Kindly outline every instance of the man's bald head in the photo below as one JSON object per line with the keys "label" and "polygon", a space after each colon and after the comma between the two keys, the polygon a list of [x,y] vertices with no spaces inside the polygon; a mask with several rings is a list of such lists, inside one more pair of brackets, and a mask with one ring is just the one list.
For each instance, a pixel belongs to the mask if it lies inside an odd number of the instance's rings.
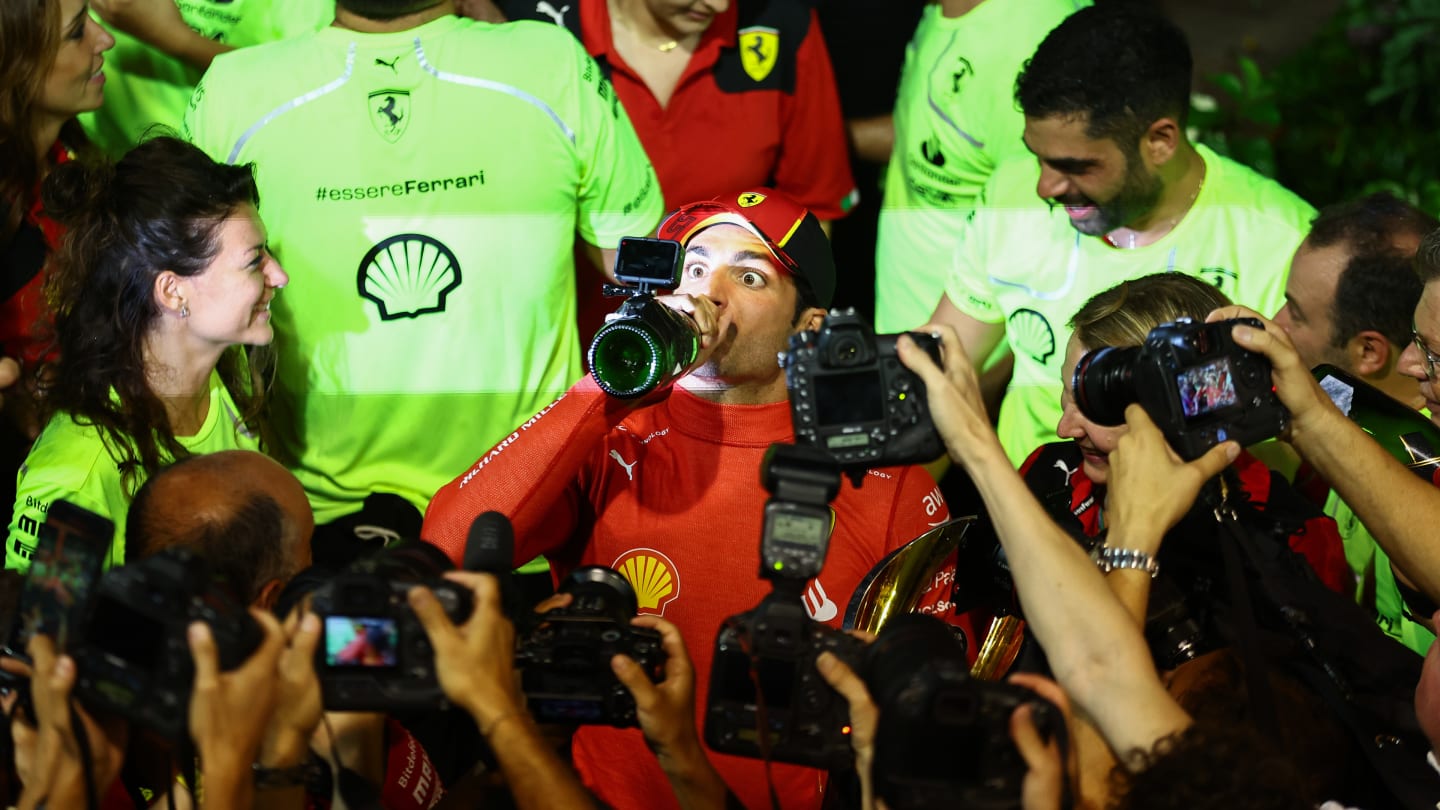
{"label": "man's bald head", "polygon": [[126,560],[131,563],[169,547],[183,546],[198,552],[208,561],[214,574],[226,583],[236,598],[251,603],[267,603],[291,576],[309,565],[313,515],[301,485],[286,469],[265,455],[251,451],[235,450],[189,457],[164,468],[143,485],[131,505],[126,524]]}

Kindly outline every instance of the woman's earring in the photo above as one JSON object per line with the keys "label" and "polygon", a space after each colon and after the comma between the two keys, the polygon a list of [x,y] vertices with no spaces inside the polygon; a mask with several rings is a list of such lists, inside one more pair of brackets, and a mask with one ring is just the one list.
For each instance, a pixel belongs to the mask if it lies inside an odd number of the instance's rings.
{"label": "woman's earring", "polygon": [[180,316],[184,319],[189,317],[190,313],[188,308],[188,304],[182,302],[179,312]]}

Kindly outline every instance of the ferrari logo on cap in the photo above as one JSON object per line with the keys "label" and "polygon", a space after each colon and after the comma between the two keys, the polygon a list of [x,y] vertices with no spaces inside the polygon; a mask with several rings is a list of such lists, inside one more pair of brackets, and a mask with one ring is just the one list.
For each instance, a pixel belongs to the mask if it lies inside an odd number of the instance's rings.
{"label": "ferrari logo on cap", "polygon": [[774,68],[779,49],[778,29],[757,26],[740,30],[738,34],[742,67],[755,82],[763,81]]}
{"label": "ferrari logo on cap", "polygon": [[737,200],[738,205],[743,208],[749,208],[760,204],[766,199],[766,195],[755,192],[747,192],[739,196]]}

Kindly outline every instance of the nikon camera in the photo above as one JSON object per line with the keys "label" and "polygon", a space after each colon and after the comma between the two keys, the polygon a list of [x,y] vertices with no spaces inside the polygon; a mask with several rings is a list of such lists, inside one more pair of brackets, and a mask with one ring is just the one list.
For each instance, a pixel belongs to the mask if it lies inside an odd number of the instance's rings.
{"label": "nikon camera", "polygon": [[1139,347],[1107,347],[1088,352],[1076,365],[1071,386],[1077,406],[1092,422],[1107,426],[1123,425],[1126,406],[1138,402],[1163,432],[1171,446],[1184,460],[1193,460],[1223,441],[1234,440],[1245,446],[1280,434],[1289,416],[1273,390],[1270,361],[1262,355],[1236,345],[1230,331],[1237,324],[1263,328],[1258,319],[1244,318],[1204,324],[1185,319],[1155,327]]}
{"label": "nikon camera", "polygon": [[540,723],[637,726],[636,703],[628,690],[615,676],[609,664],[614,654],[623,654],[637,662],[652,681],[661,681],[666,658],[658,631],[631,625],[638,608],[636,595],[627,581],[613,569],[602,566],[584,566],[573,571],[558,590],[573,596],[570,604],[536,616],[533,625],[518,642],[517,657],[528,709]]}
{"label": "nikon camera", "polygon": [[[790,338],[790,347],[780,360],[786,371],[796,443],[823,449],[848,470],[932,461],[946,451],[929,414],[923,382],[900,362],[895,350],[898,334],[876,336],[872,328],[851,309],[831,311],[816,331],[804,331]],[[911,332],[910,336],[940,364],[939,341],[933,335]]]}
{"label": "nikon camera", "polygon": [[115,713],[177,741],[185,735],[195,668],[187,640],[187,627],[194,621],[204,621],[212,632],[221,671],[236,669],[261,645],[264,632],[244,608],[212,583],[208,567],[198,554],[177,546],[104,574],[91,599],[90,620],[82,631],[73,635],[70,653],[77,665],[76,693],[85,704]]}
{"label": "nikon camera", "polygon": [[820,653],[829,650],[855,668],[863,646],[860,641],[809,618],[801,601],[806,583],[819,573],[827,552],[831,517],[828,504],[839,490],[840,472],[834,460],[817,448],[777,444],[770,447],[762,464],[762,482],[773,497],[766,502],[761,542],[761,577],[772,580],[773,590],[753,610],[725,619],[716,640],[704,726],[705,742],[717,752],[823,768],[846,768],[852,760],[847,702],[822,679],[814,663]]}

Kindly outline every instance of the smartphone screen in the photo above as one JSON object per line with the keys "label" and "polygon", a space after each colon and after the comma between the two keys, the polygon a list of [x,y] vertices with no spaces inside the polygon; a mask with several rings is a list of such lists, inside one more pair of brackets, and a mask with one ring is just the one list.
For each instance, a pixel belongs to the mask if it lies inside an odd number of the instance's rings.
{"label": "smartphone screen", "polygon": [[37,546],[21,592],[17,614],[17,626],[12,634],[10,648],[22,653],[30,638],[38,632],[53,637],[58,650],[68,649],[70,634],[81,619],[94,585],[100,576],[113,535],[113,523],[108,519],[63,500],[57,500],[50,507],[46,519],[37,532]]}

